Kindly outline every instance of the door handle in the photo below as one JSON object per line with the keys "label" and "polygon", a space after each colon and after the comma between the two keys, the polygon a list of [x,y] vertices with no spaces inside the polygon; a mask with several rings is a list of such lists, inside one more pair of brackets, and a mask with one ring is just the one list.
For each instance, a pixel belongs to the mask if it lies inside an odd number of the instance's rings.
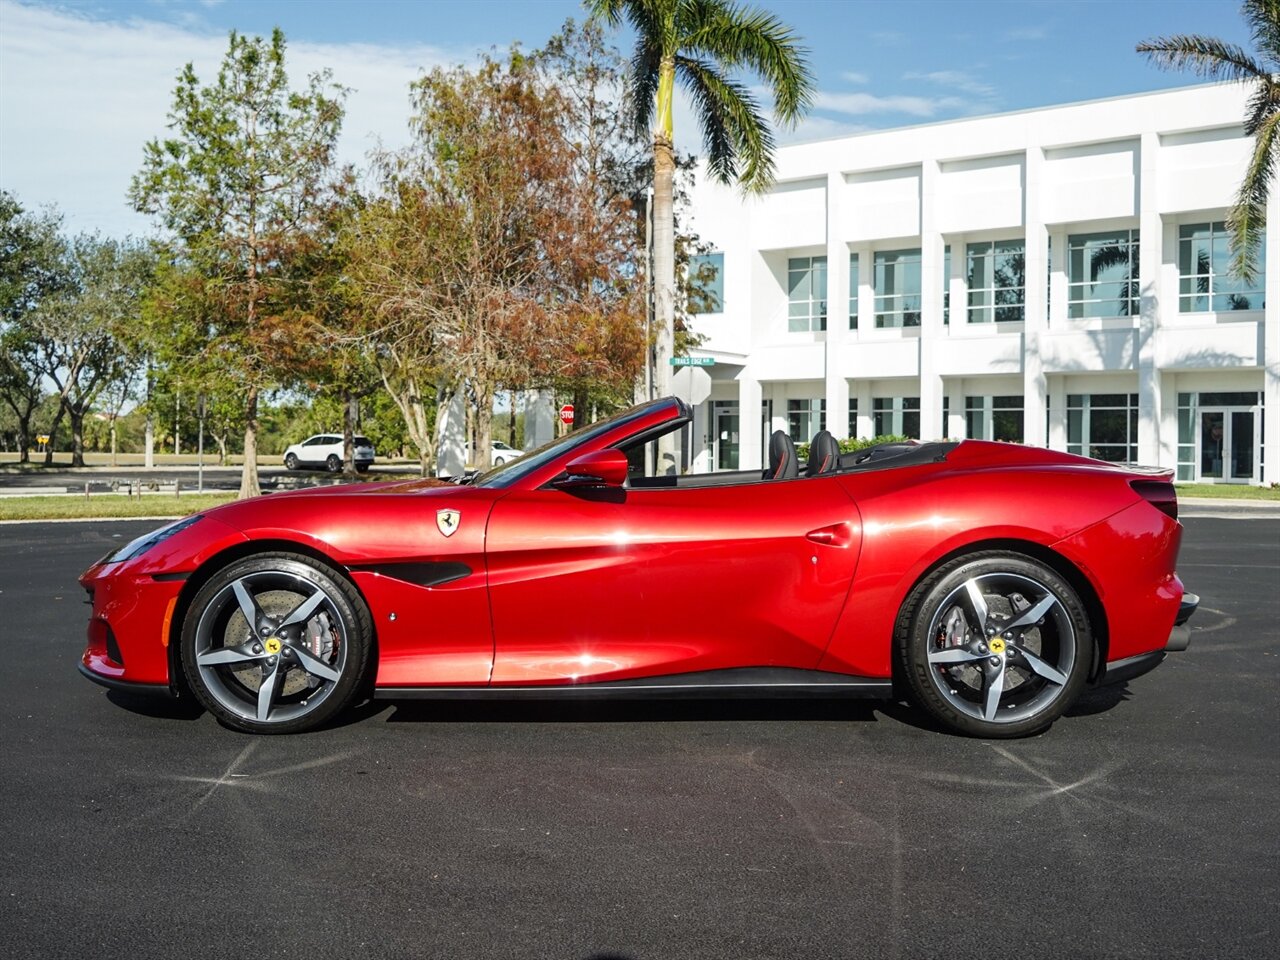
{"label": "door handle", "polygon": [[806,534],[806,539],[819,544],[837,547],[847,547],[853,541],[853,529],[851,524],[847,522],[842,522],[815,529]]}

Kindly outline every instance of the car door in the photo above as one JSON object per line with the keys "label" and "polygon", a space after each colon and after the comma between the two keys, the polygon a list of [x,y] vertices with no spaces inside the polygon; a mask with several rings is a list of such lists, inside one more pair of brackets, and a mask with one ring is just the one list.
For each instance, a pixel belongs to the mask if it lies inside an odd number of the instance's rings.
{"label": "car door", "polygon": [[606,680],[747,666],[816,667],[847,596],[862,535],[856,507],[841,487],[828,477],[715,486],[642,488],[542,489],[511,492],[495,505],[487,529],[486,550],[495,641],[494,685]]}

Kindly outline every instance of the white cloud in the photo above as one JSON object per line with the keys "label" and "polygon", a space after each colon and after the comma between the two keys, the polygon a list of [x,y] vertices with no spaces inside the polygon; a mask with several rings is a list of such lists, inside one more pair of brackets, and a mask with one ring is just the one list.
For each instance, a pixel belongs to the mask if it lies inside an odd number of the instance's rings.
{"label": "white cloud", "polygon": [[882,96],[866,93],[834,93],[821,91],[815,96],[814,107],[819,110],[855,116],[882,113],[902,113],[916,117],[929,118],[946,111],[962,109],[968,106],[969,101],[955,97],[929,97],[906,95],[894,95]]}
{"label": "white cloud", "polygon": [[962,71],[950,70],[941,70],[924,73],[910,72],[903,75],[905,80],[921,80],[981,97],[991,97],[995,95],[997,89],[990,84],[981,81]]}
{"label": "white cloud", "polygon": [[1049,26],[1029,26],[1025,27],[1007,29],[1001,35],[1002,40],[1011,42],[1028,41],[1037,41],[1045,39],[1049,36]]}
{"label": "white cloud", "polygon": [[[140,166],[144,142],[163,135],[178,71],[190,61],[201,80],[212,80],[227,44],[225,33],[143,19],[105,21],[54,8],[0,1],[0,184],[28,207],[55,204],[65,213],[70,230],[100,230],[109,235],[147,232],[151,221],[130,211],[125,196],[130,179]],[[301,86],[306,75],[329,66],[335,81],[352,89],[338,155],[345,162],[359,162],[379,138],[391,147],[407,139],[408,84],[426,68],[470,59],[470,55],[425,45],[324,44],[289,42],[288,67],[295,88]]]}
{"label": "white cloud", "polygon": [[869,77],[867,74],[851,71],[847,71],[840,74],[841,79],[856,85],[863,85],[869,82]]}

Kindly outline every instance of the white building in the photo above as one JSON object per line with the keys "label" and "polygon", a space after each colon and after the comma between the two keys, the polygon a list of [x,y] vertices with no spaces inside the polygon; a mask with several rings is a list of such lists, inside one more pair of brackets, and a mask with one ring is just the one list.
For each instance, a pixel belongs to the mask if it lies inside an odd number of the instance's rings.
{"label": "white building", "polygon": [[1010,439],[1106,458],[1176,467],[1178,479],[1257,483],[1280,480],[1280,470],[1262,471],[1265,449],[1280,457],[1280,212],[1280,183],[1271,193],[1263,278],[1247,289],[1227,276],[1224,220],[1252,147],[1242,128],[1247,90],[1236,85],[1210,85],[877,132],[781,148],[777,154],[777,184],[755,199],[701,177],[693,193],[694,225],[720,275],[710,292],[720,309],[694,317],[694,329],[708,338],[696,353],[716,362],[680,379],[697,411],[689,457],[695,470],[759,467],[768,434],[778,428],[805,442],[823,426],[839,437],[903,433],[916,437]]}

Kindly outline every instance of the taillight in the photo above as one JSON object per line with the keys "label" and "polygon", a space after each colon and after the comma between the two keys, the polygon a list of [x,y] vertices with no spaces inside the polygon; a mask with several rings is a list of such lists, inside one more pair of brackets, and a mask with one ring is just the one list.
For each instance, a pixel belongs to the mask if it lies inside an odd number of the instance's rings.
{"label": "taillight", "polygon": [[1178,510],[1176,492],[1174,486],[1171,482],[1156,480],[1132,480],[1130,485],[1134,491],[1163,513],[1175,520],[1178,518]]}

